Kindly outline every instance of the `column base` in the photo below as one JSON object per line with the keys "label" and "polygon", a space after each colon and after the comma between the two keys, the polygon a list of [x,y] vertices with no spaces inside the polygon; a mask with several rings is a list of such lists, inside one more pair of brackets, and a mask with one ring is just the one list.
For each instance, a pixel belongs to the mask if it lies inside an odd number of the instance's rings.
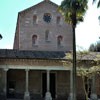
{"label": "column base", "polygon": [[24,96],[24,100],[30,100],[30,96],[29,92],[25,92]]}
{"label": "column base", "polygon": [[70,93],[68,99],[69,100],[73,100],[73,95],[74,94]]}
{"label": "column base", "polygon": [[50,92],[46,92],[45,99],[46,100],[52,100],[51,93]]}
{"label": "column base", "polygon": [[92,93],[90,96],[90,99],[93,100],[97,100],[98,98],[97,99],[97,94]]}

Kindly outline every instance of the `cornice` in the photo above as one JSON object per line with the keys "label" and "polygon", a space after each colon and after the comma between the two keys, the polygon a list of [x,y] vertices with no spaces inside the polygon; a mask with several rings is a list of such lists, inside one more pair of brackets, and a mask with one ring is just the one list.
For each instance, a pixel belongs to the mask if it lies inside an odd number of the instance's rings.
{"label": "cornice", "polygon": [[0,59],[0,65],[4,64],[5,65],[10,65],[8,64],[13,65],[40,65],[44,66],[51,65],[49,66],[56,65],[63,65],[62,60],[56,60],[42,59]]}

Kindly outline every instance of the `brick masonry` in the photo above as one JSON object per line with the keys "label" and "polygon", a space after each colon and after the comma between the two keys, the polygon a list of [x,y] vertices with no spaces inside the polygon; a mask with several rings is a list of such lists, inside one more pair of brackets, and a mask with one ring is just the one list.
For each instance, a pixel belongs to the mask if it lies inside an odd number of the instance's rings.
{"label": "brick masonry", "polygon": [[[43,2],[26,10],[19,13],[16,32],[15,37],[14,45],[14,49],[27,50],[33,50],[50,51],[68,51],[72,50],[72,30],[71,25],[67,24],[64,20],[63,16],[61,14],[58,10],[58,6],[49,2],[44,2],[43,0]],[[46,23],[43,19],[43,17],[45,13],[50,13],[51,15],[51,21],[50,23]],[[60,35],[64,36],[63,37],[62,46],[58,48],[57,45],[57,37]],[[32,43],[32,37],[33,35],[37,35],[37,46],[33,46]],[[49,42],[47,41],[45,41],[45,31],[48,30],[49,30]],[[33,22],[33,16],[36,15],[37,17],[37,22],[35,25]],[[60,22],[61,23],[57,24],[57,19],[58,15],[60,18]]]}

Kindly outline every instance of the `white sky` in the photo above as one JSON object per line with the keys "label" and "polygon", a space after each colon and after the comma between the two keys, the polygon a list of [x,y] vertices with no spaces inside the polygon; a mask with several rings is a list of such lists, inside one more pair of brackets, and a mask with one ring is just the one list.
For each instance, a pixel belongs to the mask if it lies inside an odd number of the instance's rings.
{"label": "white sky", "polygon": [[95,42],[99,41],[100,33],[100,27],[98,17],[100,14],[100,9],[97,9],[96,5],[92,5],[92,2],[89,2],[89,8],[85,16],[84,22],[79,24],[78,26],[77,24],[76,35],[77,45],[81,46],[85,49],[86,48],[87,49],[90,45],[92,43],[97,43]]}
{"label": "white sky", "polygon": [[[0,48],[4,49],[8,49],[13,48],[13,45],[15,32],[17,17],[18,12],[23,10],[34,5],[35,4],[36,4],[42,1],[43,0],[0,0],[0,33],[2,34],[3,38],[4,39],[0,40]],[[85,16],[85,18],[84,22],[81,23],[77,25],[76,32],[76,42],[78,46],[80,46],[85,49],[89,49],[88,48],[91,43],[94,43],[99,40],[100,32],[100,27],[98,19],[98,17],[100,14],[100,9],[98,9],[97,10],[96,5],[92,5],[92,0],[90,0],[89,4],[89,8]],[[52,1],[56,3],[56,4],[60,4],[62,0],[50,0]]]}

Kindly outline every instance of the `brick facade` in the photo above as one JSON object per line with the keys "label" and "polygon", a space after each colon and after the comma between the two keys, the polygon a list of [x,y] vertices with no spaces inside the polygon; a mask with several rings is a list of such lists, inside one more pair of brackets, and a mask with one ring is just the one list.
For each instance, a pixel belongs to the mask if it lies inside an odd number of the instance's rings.
{"label": "brick facade", "polygon": [[[50,2],[42,1],[44,2],[39,3],[39,4],[32,7],[21,12],[19,12],[16,29],[15,39],[14,44],[14,49],[25,50],[33,50],[50,51],[68,51],[72,50],[72,30],[71,25],[67,24],[64,20],[63,16],[59,13],[57,5]],[[51,19],[50,23],[45,22],[43,18],[43,17],[45,13],[49,13],[51,15]],[[63,37],[62,44],[62,46],[57,47],[57,37],[61,35]],[[32,44],[32,37],[33,35],[37,35],[37,44],[35,45]],[[47,29],[49,32],[48,41],[45,40],[45,33]],[[37,18],[36,22],[34,24],[33,17],[36,16]],[[59,24],[57,22],[57,17],[61,18],[60,19]]]}

